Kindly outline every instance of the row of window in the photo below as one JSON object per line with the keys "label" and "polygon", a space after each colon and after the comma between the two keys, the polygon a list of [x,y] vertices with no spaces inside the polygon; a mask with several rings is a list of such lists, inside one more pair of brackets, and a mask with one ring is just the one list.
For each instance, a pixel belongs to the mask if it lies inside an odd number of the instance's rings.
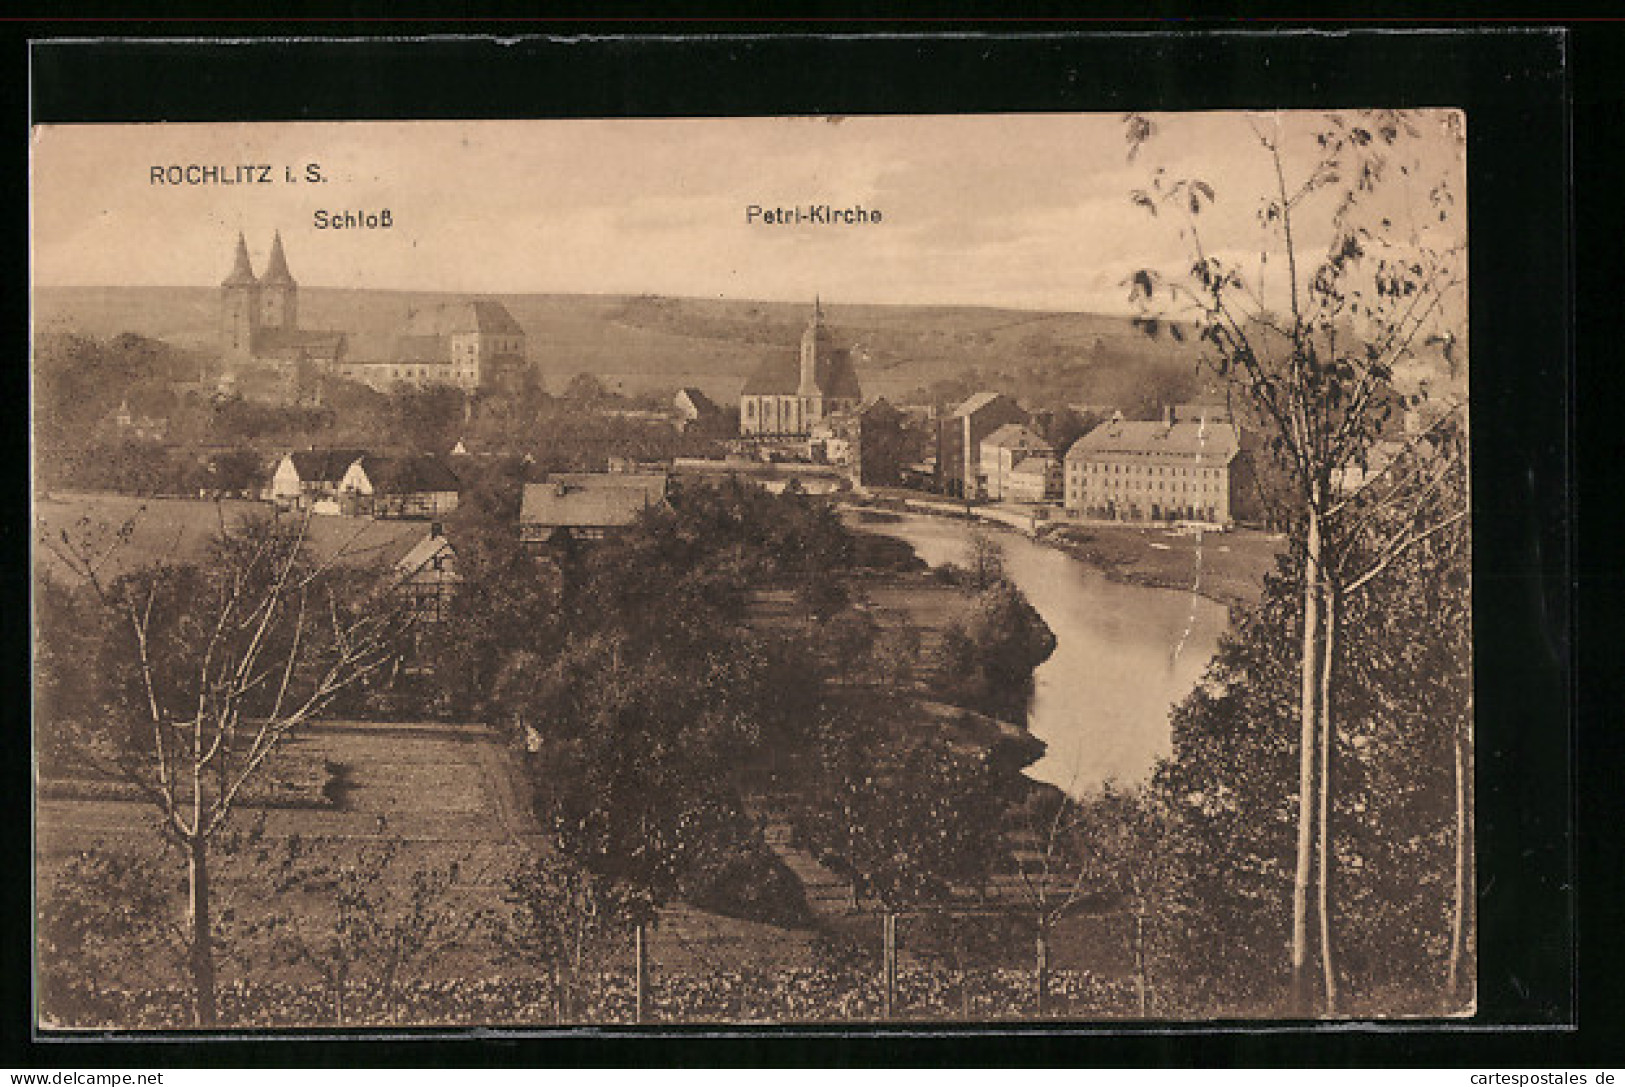
{"label": "row of window", "polygon": [[[1218,468],[1196,468],[1128,465],[1117,463],[1106,463],[1092,462],[1087,465],[1090,474],[1176,476],[1184,477],[1193,476],[1209,478],[1217,477],[1223,470]],[[1080,467],[1074,463],[1073,468],[1075,474],[1080,471]]]}

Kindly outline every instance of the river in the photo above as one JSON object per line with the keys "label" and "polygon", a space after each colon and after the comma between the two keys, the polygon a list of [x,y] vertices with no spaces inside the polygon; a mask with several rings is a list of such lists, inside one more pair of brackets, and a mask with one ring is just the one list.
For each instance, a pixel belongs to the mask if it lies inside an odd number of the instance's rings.
{"label": "river", "polygon": [[927,564],[965,563],[972,535],[983,531],[1001,546],[1006,572],[1057,636],[1056,650],[1037,670],[1028,727],[1049,749],[1028,771],[1030,776],[1078,795],[1111,780],[1126,785],[1146,780],[1156,761],[1170,752],[1169,713],[1198,683],[1228,623],[1227,608],[1197,594],[1117,582],[1058,549],[1044,546],[1016,533],[928,515],[898,514],[896,521],[854,522],[854,526],[904,539]]}

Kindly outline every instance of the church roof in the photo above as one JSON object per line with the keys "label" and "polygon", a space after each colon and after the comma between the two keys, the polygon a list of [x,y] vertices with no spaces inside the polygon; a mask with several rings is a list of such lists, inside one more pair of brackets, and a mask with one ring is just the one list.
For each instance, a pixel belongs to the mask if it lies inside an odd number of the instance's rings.
{"label": "church roof", "polygon": [[743,390],[743,395],[796,395],[799,388],[799,360],[794,353],[787,351],[776,351],[764,358],[748,379]]}
{"label": "church roof", "polygon": [[[798,395],[800,388],[800,361],[794,353],[773,353],[764,359],[746,382],[742,395]],[[829,352],[827,365],[819,383],[819,394],[828,398],[861,399],[861,390],[850,352],[844,349],[836,349]]]}
{"label": "church roof", "polygon": [[244,237],[240,232],[236,244],[233,269],[221,283],[222,287],[254,287],[258,282],[253,272]]}
{"label": "church roof", "polygon": [[266,270],[259,282],[261,286],[293,287],[297,286],[288,268],[279,230],[274,236]]}

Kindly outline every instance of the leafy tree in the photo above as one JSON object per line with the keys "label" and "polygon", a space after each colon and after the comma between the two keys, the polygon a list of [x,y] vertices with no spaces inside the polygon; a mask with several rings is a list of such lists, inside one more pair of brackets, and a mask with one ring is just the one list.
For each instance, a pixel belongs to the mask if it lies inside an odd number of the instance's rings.
{"label": "leafy tree", "polygon": [[945,628],[936,656],[943,691],[957,703],[987,714],[1013,720],[1023,719],[1031,688],[1033,670],[1053,653],[1056,638],[1038,614],[1013,585],[1003,581],[976,595],[968,615]]}
{"label": "leafy tree", "polygon": [[189,950],[197,1026],[215,1024],[215,929],[211,917],[210,860],[243,792],[289,735],[391,659],[398,622],[381,600],[366,600],[327,563],[312,562],[304,549],[305,525],[248,519],[218,537],[204,561],[196,565],[161,565],[105,582],[100,571],[108,554],[65,532],[48,546],[95,592],[102,633],[85,673],[105,677],[97,693],[103,707],[82,739],[84,757],[136,787],[153,810],[160,832],[187,859],[190,926]]}
{"label": "leafy tree", "polygon": [[255,927],[270,939],[274,957],[287,964],[307,966],[317,974],[333,999],[334,1024],[344,1025],[354,1017],[347,999],[355,981],[370,974],[380,995],[385,1022],[398,1023],[398,992],[402,977],[424,970],[437,959],[463,945],[479,918],[457,907],[455,895],[462,873],[461,862],[402,873],[398,868],[404,842],[399,836],[364,842],[351,852],[337,840],[315,840],[294,836],[287,839],[272,875],[272,890],[278,900],[294,902],[293,908],[272,914]]}
{"label": "leafy tree", "polygon": [[898,916],[905,911],[945,905],[956,889],[985,889],[996,855],[1000,793],[987,755],[957,750],[941,735],[911,731],[895,717],[907,712],[906,705],[852,704],[825,721],[818,737],[822,755],[802,808],[795,816],[798,835],[826,865],[849,880],[853,908],[866,896],[881,904],[884,1013],[890,1018],[895,1004]]}
{"label": "leafy tree", "polygon": [[610,881],[595,875],[561,854],[533,855],[505,878],[502,897],[509,910],[495,921],[497,941],[505,959],[548,973],[552,976],[555,1023],[570,1022],[578,1013],[577,994],[587,967],[624,948],[627,928],[627,904]]}
{"label": "leafy tree", "polygon": [[[1406,553],[1351,608],[1329,694],[1331,710],[1341,723],[1333,753],[1340,784],[1327,815],[1337,844],[1337,894],[1331,919],[1341,932],[1340,981],[1366,995],[1372,1011],[1434,1013],[1459,1006],[1458,986],[1470,943],[1466,868],[1451,865],[1470,840],[1466,768],[1451,763],[1470,718],[1465,534],[1458,529]],[[1279,951],[1291,940],[1290,890],[1294,875],[1295,761],[1291,726],[1299,709],[1294,694],[1301,557],[1287,556],[1282,572],[1267,579],[1264,599],[1226,635],[1202,685],[1175,711],[1172,758],[1158,768],[1151,800],[1161,822],[1157,951],[1184,986],[1177,999],[1197,1014],[1259,1014],[1290,979]]]}
{"label": "leafy tree", "polygon": [[[1183,339],[1193,331],[1208,364],[1258,418],[1290,483],[1292,534],[1301,562],[1297,826],[1292,895],[1290,1007],[1300,1016],[1313,1013],[1312,946],[1318,944],[1325,1015],[1337,1011],[1337,979],[1327,898],[1334,847],[1330,841],[1331,759],[1337,726],[1328,707],[1347,599],[1396,556],[1465,517],[1465,487],[1452,486],[1466,449],[1430,427],[1411,447],[1428,455],[1395,458],[1405,471],[1377,471],[1379,499],[1354,480],[1372,472],[1373,452],[1393,416],[1397,377],[1430,342],[1454,343],[1465,250],[1454,207],[1461,168],[1460,115],[1375,111],[1329,114],[1302,128],[1280,118],[1253,120],[1252,134],[1274,184],[1259,200],[1256,238],[1215,237],[1202,215],[1220,196],[1208,181],[1158,172],[1130,198],[1150,214],[1174,218],[1191,263],[1175,277],[1145,268],[1128,279],[1145,331]],[[1126,123],[1131,157],[1152,144],[1157,122],[1131,114]],[[1218,255],[1236,248],[1260,253],[1256,267]],[[1271,257],[1286,265],[1278,280],[1265,277]],[[1363,570],[1349,564],[1356,553],[1365,555]]]}

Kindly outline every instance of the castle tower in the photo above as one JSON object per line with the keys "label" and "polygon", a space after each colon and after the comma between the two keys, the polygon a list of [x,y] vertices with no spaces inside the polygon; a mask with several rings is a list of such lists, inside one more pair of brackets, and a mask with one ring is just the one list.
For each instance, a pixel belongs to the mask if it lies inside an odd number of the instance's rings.
{"label": "castle tower", "polygon": [[297,311],[297,283],[289,272],[279,231],[275,234],[265,274],[259,279],[260,297],[260,328],[273,331],[291,331],[298,328]]}
{"label": "castle tower", "polygon": [[221,285],[222,346],[227,358],[245,360],[252,357],[260,320],[260,287],[252,269],[244,237],[240,232],[237,241],[233,268]]}

